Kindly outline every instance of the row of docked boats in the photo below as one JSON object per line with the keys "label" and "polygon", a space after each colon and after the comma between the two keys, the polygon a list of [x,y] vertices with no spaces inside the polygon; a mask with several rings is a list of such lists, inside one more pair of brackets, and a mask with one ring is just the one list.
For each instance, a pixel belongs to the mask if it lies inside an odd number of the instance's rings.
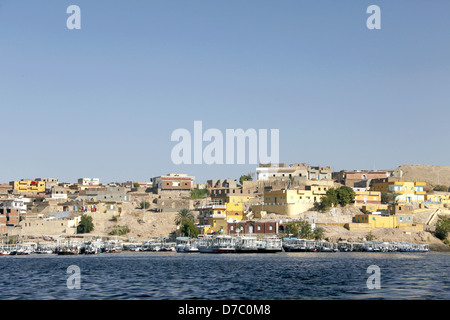
{"label": "row of docked boats", "polygon": [[138,244],[124,244],[120,241],[94,241],[82,242],[60,241],[55,245],[0,245],[0,255],[56,254],[61,255],[93,254],[108,253],[119,253],[125,251],[132,251],[137,252],[142,251],[165,252],[194,253],[264,253],[291,252],[430,252],[429,245],[403,242],[379,242],[375,241],[347,242],[343,241],[335,243],[331,242],[306,239],[269,237],[263,238],[252,236],[242,236],[236,237],[224,235],[218,236],[205,236],[197,238],[178,237],[175,242],[157,241],[153,240]]}
{"label": "row of docked boats", "polygon": [[17,245],[2,245],[0,248],[0,255],[28,255],[34,252],[31,247],[27,246]]}
{"label": "row of docked boats", "polygon": [[274,253],[282,251],[282,241],[280,238],[272,237],[258,239],[257,237],[247,236],[238,237],[226,236],[217,236],[215,237],[205,237],[192,239],[183,237],[177,238],[176,251],[186,253],[192,252],[207,253]]}
{"label": "row of docked boats", "polygon": [[335,243],[324,241],[319,241],[306,239],[286,238],[283,241],[283,249],[287,252],[430,252],[429,244],[422,244],[403,242],[385,242],[373,241],[351,242],[339,242]]}
{"label": "row of docked boats", "polygon": [[283,251],[286,252],[430,252],[429,244],[422,244],[402,242],[380,242],[374,241],[352,242],[332,242],[293,238],[286,238],[282,239],[275,237],[259,238],[251,236],[234,237],[230,236],[218,236],[214,237],[204,237],[195,239],[185,238],[177,238],[176,251],[186,253],[190,252],[211,253],[275,253]]}

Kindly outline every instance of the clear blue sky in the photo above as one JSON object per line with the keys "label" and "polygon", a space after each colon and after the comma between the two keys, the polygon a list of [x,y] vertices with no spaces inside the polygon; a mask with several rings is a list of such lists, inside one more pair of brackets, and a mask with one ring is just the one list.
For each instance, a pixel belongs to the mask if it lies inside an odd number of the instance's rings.
{"label": "clear blue sky", "polygon": [[[22,178],[56,177],[63,181],[74,181],[80,177],[98,177],[103,182],[132,180],[147,181],[150,177],[171,172],[185,172],[195,176],[199,182],[211,178],[236,178],[255,169],[255,165],[173,165],[170,158],[171,150],[176,143],[170,141],[171,132],[178,128],[193,129],[193,120],[202,120],[204,128],[233,129],[280,129],[280,161],[287,163],[304,162],[314,165],[329,165],[335,169],[385,169],[408,163],[449,165],[450,73],[450,1],[398,1],[203,0],[117,1],[95,0],[0,0],[0,93],[2,152],[0,166],[0,183]],[[366,8],[373,3],[381,7],[381,30],[368,30]],[[81,7],[81,30],[68,30],[66,9],[71,3]]]}

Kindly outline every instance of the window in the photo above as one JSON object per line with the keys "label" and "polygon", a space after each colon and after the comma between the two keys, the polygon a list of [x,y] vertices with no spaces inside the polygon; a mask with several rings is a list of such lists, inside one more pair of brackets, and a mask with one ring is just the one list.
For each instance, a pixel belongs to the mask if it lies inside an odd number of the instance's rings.
{"label": "window", "polygon": [[257,230],[260,231],[261,230],[261,226],[257,226]]}
{"label": "window", "polygon": [[233,231],[234,230],[234,226],[230,226],[230,230]]}
{"label": "window", "polygon": [[272,231],[273,230],[273,226],[271,225],[269,225],[269,230]]}

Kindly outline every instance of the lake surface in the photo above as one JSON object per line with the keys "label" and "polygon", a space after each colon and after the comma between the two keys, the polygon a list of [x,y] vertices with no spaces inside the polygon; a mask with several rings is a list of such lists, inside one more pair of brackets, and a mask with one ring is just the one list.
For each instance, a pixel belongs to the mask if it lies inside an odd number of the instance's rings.
{"label": "lake surface", "polygon": [[[0,299],[85,299],[121,299],[183,300],[188,299],[225,300],[245,300],[364,299],[450,299],[449,253],[314,253],[238,254],[217,254],[153,252],[128,252],[117,254],[65,256],[50,255],[0,256]],[[380,289],[367,289],[367,280],[371,275],[366,269],[373,264],[380,268]],[[69,289],[66,282],[73,273],[67,273],[68,266],[80,267],[80,289]]]}

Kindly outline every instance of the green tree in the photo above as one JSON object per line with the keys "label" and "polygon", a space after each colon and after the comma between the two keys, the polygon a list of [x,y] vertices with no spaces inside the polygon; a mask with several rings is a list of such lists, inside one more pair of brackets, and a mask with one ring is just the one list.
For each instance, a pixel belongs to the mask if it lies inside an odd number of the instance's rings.
{"label": "green tree", "polygon": [[320,202],[318,202],[314,203],[314,206],[317,211],[321,212],[325,212],[329,210],[333,205],[333,204],[329,197],[327,196],[322,196]]}
{"label": "green tree", "polygon": [[242,186],[244,181],[251,181],[253,180],[252,175],[251,173],[246,174],[248,175],[244,175],[240,176],[239,181],[241,186]]}
{"label": "green tree", "polygon": [[351,203],[354,203],[355,199],[355,191],[351,188],[346,186],[342,186],[336,190],[337,198],[338,203],[343,207],[344,207]]}
{"label": "green tree", "polygon": [[292,234],[290,235],[298,236],[299,232],[297,223],[293,222],[289,222],[285,227],[285,233],[288,235]]}
{"label": "green tree", "polygon": [[92,217],[87,215],[82,215],[79,225],[77,227],[77,232],[78,234],[89,233],[94,230],[94,226]]}
{"label": "green tree", "polygon": [[313,232],[312,235],[315,240],[322,240],[324,236],[324,229],[321,227],[316,227]]}
{"label": "green tree", "polygon": [[299,222],[299,234],[301,238],[304,238],[309,239],[312,234],[312,231],[311,226],[307,221],[303,220]]}
{"label": "green tree", "polygon": [[137,182],[134,182],[133,185],[134,188],[139,188],[140,186],[141,185]]}
{"label": "green tree", "polygon": [[322,196],[319,203],[314,204],[315,208],[320,212],[326,212],[331,208],[340,205],[343,207],[355,201],[355,193],[351,187],[343,186],[337,189],[333,188],[328,189],[325,196]]}
{"label": "green tree", "polygon": [[443,216],[439,216],[439,218],[437,222],[436,221],[436,226],[435,233],[436,237],[443,241],[447,240],[450,230],[450,217]]}
{"label": "green tree", "polygon": [[189,236],[194,238],[198,236],[199,234],[199,230],[193,222],[189,220],[182,222],[180,230],[180,232],[182,235]]}
{"label": "green tree", "polygon": [[192,210],[186,208],[182,208],[184,209],[179,210],[175,218],[175,221],[176,225],[183,225],[183,223],[188,221],[193,222],[194,220],[194,216]]}
{"label": "green tree", "polygon": [[328,201],[327,201],[330,205],[331,206],[336,206],[339,204],[338,197],[338,192],[335,188],[331,188],[327,190],[326,195]]}
{"label": "green tree", "polygon": [[299,221],[293,222],[287,224],[285,228],[285,232],[288,234],[302,238],[308,238],[312,235],[312,231],[311,226],[307,221],[303,220]]}

